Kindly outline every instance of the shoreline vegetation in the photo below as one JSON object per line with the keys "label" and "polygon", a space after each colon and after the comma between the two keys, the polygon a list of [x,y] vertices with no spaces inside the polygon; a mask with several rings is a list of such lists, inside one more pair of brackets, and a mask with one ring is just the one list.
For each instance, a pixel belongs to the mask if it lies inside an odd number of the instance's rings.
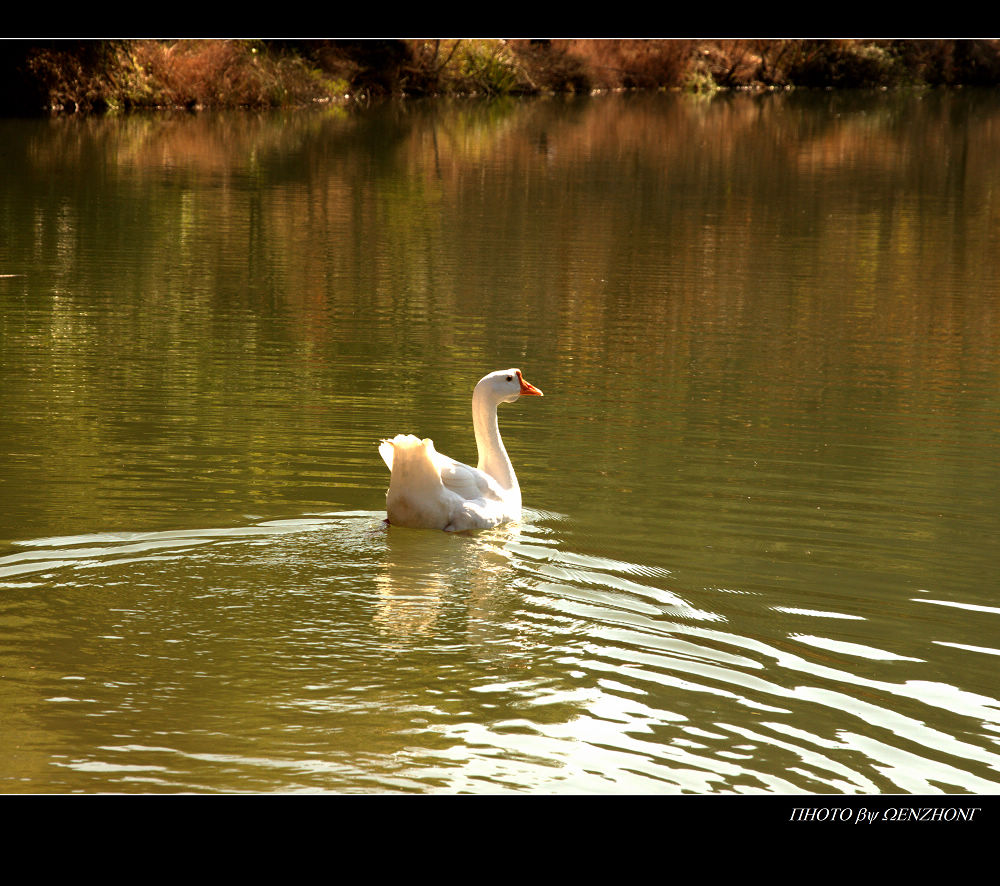
{"label": "shoreline vegetation", "polygon": [[641,90],[672,90],[709,94],[724,90],[770,91],[801,88],[992,87],[1000,85],[1000,40],[723,39],[510,39],[301,40],[146,39],[97,41],[0,41],[0,113],[108,113],[160,109],[286,108],[326,103],[346,106],[388,97],[526,95]]}

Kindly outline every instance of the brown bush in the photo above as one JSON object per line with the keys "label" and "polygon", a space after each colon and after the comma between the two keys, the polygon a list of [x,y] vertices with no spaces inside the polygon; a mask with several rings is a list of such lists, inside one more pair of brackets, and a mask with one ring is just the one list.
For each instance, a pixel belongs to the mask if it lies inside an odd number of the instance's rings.
{"label": "brown bush", "polygon": [[187,107],[209,107],[230,106],[263,107],[315,100],[328,94],[330,84],[324,82],[299,54],[266,51],[266,46],[256,41],[206,40],[161,41],[143,40],[139,41],[86,41],[74,44],[33,48],[27,55],[26,66],[38,83],[49,107],[67,110],[100,110],[115,106],[123,108],[176,106]]}
{"label": "brown bush", "polygon": [[881,87],[911,84],[940,85],[997,85],[1000,81],[1000,40],[785,40],[573,39],[511,40],[343,40],[254,41],[250,40],[90,41],[27,44],[11,41],[0,48],[0,106],[19,109],[44,107],[71,110],[156,107],[276,107],[344,97],[443,94],[493,95],[540,92],[585,92],[597,89],[825,87]]}
{"label": "brown bush", "polygon": [[595,88],[673,88],[683,86],[688,73],[694,42],[687,40],[661,39],[583,39],[577,40],[552,40],[552,49],[577,60],[589,73]]}
{"label": "brown bush", "polygon": [[61,44],[50,47],[44,46],[29,50],[24,60],[24,69],[35,82],[38,96],[51,107],[72,110],[86,110],[103,109],[107,107],[107,86],[104,73],[112,63],[116,50],[115,45],[102,42],[83,41],[79,43]]}
{"label": "brown bush", "polygon": [[266,51],[266,47],[254,41],[199,40],[170,43],[143,41],[134,48],[134,59],[148,74],[150,96],[158,96],[157,103],[187,106],[227,106],[264,107],[312,101],[325,95],[324,85],[301,56],[290,53]]}

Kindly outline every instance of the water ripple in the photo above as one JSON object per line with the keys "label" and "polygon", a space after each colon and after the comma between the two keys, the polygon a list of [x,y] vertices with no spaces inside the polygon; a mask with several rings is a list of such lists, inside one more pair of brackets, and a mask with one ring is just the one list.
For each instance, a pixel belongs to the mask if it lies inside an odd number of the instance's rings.
{"label": "water ripple", "polygon": [[[846,610],[774,605],[752,593],[688,587],[671,568],[584,552],[565,544],[556,515],[530,514],[522,525],[467,536],[387,529],[379,512],[346,511],[206,529],[85,534],[22,541],[0,559],[8,625],[22,626],[6,643],[8,690],[21,699],[14,707],[77,722],[70,746],[54,750],[49,762],[66,774],[53,783],[70,790],[97,784],[128,790],[491,792],[991,792],[1000,791],[1000,701],[942,679],[923,679],[936,647],[997,655],[993,648],[931,639],[925,657],[860,641],[869,616]],[[51,637],[44,665],[34,649],[41,636]],[[991,607],[960,606],[975,617],[992,617]],[[114,742],[99,724],[116,722]],[[812,632],[795,629],[808,618]]]}

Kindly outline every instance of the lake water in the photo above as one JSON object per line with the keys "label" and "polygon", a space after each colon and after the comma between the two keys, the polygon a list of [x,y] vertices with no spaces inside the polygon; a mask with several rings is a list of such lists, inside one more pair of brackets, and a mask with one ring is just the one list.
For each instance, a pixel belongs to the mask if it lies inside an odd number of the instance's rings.
{"label": "lake water", "polygon": [[[694,97],[661,95],[387,105],[366,111],[0,120],[0,792],[148,792],[903,794],[1000,793],[1000,94],[966,91]],[[475,461],[469,398],[485,372],[516,366],[546,394],[501,407],[500,424],[527,507],[521,523],[473,535],[409,530],[383,524],[388,474],[376,451],[379,438],[412,431],[461,461]]]}

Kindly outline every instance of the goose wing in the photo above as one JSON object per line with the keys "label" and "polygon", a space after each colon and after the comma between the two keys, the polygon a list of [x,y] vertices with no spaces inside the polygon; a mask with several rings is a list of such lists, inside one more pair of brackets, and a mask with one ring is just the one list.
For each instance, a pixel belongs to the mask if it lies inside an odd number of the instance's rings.
{"label": "goose wing", "polygon": [[486,473],[442,454],[435,453],[442,482],[444,486],[466,500],[483,499],[487,501],[503,501],[503,493],[496,481]]}

